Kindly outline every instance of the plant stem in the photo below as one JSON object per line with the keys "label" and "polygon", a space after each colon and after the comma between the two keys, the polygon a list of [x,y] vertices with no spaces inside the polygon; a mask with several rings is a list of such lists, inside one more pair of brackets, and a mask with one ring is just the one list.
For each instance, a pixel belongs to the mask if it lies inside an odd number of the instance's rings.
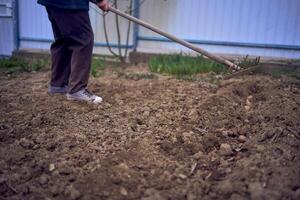
{"label": "plant stem", "polygon": [[[121,35],[120,31],[119,18],[117,14],[115,14],[115,18],[116,26],[117,31],[118,43],[119,57],[121,62],[124,63],[125,61],[125,60],[122,54],[121,43]],[[115,8],[118,9],[118,0],[116,0],[114,2],[115,4]]]}

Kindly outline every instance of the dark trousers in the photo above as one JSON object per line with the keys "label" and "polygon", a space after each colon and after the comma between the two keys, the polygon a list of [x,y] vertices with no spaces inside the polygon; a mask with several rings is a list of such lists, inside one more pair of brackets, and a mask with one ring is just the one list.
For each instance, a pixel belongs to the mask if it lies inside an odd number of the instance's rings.
{"label": "dark trousers", "polygon": [[55,40],[51,46],[52,67],[51,82],[51,86],[61,87],[67,85],[69,89],[69,93],[74,93],[86,87],[87,87],[90,71],[94,38],[88,11],[80,10],[70,10],[51,7],[47,7],[48,17],[51,22]]}

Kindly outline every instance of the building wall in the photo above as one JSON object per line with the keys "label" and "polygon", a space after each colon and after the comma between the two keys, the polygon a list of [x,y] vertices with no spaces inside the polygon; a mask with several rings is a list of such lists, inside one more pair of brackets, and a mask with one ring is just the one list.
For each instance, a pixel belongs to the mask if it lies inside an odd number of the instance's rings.
{"label": "building wall", "polygon": [[[181,38],[189,40],[194,43],[207,50],[215,53],[251,55],[274,57],[296,58],[300,58],[300,0],[187,0],[141,0],[143,3],[140,9],[140,18],[156,26]],[[19,0],[19,28],[20,48],[27,48],[48,49],[53,38],[50,24],[47,18],[47,14],[42,6],[38,5],[35,0]],[[163,37],[141,27],[139,30],[137,51],[156,53],[190,51],[180,45],[166,41]],[[109,53],[105,46],[105,42],[103,30],[103,17],[93,9],[90,9],[91,22],[95,32],[95,39],[96,45],[94,53],[107,54]],[[115,22],[115,16],[111,13],[106,16],[110,41],[114,45],[118,44]],[[121,45],[125,45],[128,21],[124,19],[120,19],[121,29]],[[119,0],[121,10],[125,10],[128,6],[128,0]],[[133,46],[134,38],[133,29],[131,28],[129,46]]]}
{"label": "building wall", "polygon": [[[245,54],[267,56],[298,58],[300,57],[300,0],[188,0],[165,0],[167,1],[147,0],[143,5],[140,12],[141,14],[140,18],[149,22],[181,38],[187,39],[195,42],[201,44],[200,46],[209,51],[218,53],[235,54]],[[162,38],[148,30],[141,28],[140,33],[140,39],[145,40],[139,43],[139,50],[144,51],[179,51],[187,49],[175,44],[164,42],[154,42],[150,40],[156,37]],[[254,46],[265,46],[269,48],[258,48]],[[227,45],[211,45],[214,44],[223,44]]]}
{"label": "building wall", "polygon": [[[19,28],[20,48],[28,48],[49,49],[51,42],[53,39],[53,35],[50,23],[48,19],[47,13],[44,7],[38,4],[37,4],[35,0],[19,0]],[[95,34],[95,46],[94,53],[105,54],[110,53],[107,51],[103,28],[103,19],[102,12],[93,5],[91,3],[90,8],[90,17],[91,21]],[[109,37],[109,40],[112,46],[118,45],[115,22],[115,16],[111,14],[105,16],[106,20]],[[128,21],[124,19],[119,18],[120,22],[121,36],[121,44],[124,45],[126,44]],[[126,9],[126,6],[128,6],[128,1],[124,0],[120,0],[120,9]],[[130,39],[129,44],[132,44],[132,34],[130,34]]]}
{"label": "building wall", "polygon": [[0,33],[0,56],[10,56],[14,48],[14,42],[13,23],[13,16],[12,9],[13,3],[12,5],[12,0],[0,0],[0,28],[1,26]]}

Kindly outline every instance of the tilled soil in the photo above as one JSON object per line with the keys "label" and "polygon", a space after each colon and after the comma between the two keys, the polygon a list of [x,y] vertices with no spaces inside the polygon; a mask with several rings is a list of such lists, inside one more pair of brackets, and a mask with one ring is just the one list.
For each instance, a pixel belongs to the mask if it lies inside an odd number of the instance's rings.
{"label": "tilled soil", "polygon": [[98,106],[82,103],[67,101],[64,96],[46,94],[49,72],[41,72],[33,74],[21,74],[14,78],[1,75],[0,80],[0,199],[79,199],[86,200],[113,199],[117,200],[124,199],[162,200],[173,199],[233,199],[300,199],[300,90],[290,85],[283,85],[277,80],[264,76],[250,76],[224,81],[217,87],[207,84],[183,81],[167,78],[133,80],[122,77],[106,76],[91,80],[90,89],[103,97],[106,102]]}

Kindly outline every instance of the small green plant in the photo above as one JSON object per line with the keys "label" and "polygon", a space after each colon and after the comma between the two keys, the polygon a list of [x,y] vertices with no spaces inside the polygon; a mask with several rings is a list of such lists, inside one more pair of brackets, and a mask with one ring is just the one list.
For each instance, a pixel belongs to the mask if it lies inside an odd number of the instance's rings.
{"label": "small green plant", "polygon": [[277,78],[281,78],[283,76],[287,76],[295,78],[299,80],[300,80],[300,68],[294,69],[286,68],[283,68],[279,69],[274,69],[271,73],[272,77]]}
{"label": "small green plant", "polygon": [[250,58],[249,55],[247,55],[241,59],[237,61],[236,60],[236,64],[242,68],[247,68],[258,65],[260,62],[260,57]]}
{"label": "small green plant", "polygon": [[293,59],[289,62],[294,63],[300,63],[300,59]]}
{"label": "small green plant", "polygon": [[32,62],[30,66],[31,66],[31,71],[38,71],[49,65],[49,60],[45,59],[39,59],[37,60],[33,62]]}
{"label": "small green plant", "polygon": [[106,68],[106,64],[104,60],[100,58],[93,58],[92,60],[91,69],[91,73],[93,77],[97,77],[101,76],[101,71],[102,71]]}
{"label": "small green plant", "polygon": [[22,59],[12,58],[2,58],[4,59],[0,59],[0,68],[12,71],[28,71],[28,69],[29,63],[26,61]]}
{"label": "small green plant", "polygon": [[47,66],[48,62],[45,60],[39,60],[32,62],[30,62],[24,59],[20,58],[16,58],[12,57],[13,58],[6,58],[0,59],[0,68],[5,70],[7,74],[11,74],[15,73],[26,72],[38,71]]}
{"label": "small green plant", "polygon": [[177,76],[183,76],[196,74],[201,73],[216,72],[214,73],[220,74],[227,73],[228,71],[227,67],[223,65],[207,59],[203,58],[202,56],[192,57],[186,55],[180,54],[174,54],[172,55],[160,55],[150,58],[149,65],[151,71],[154,72],[158,73],[169,74]]}
{"label": "small green plant", "polygon": [[300,80],[300,68],[299,68],[295,70],[294,77]]}
{"label": "small green plant", "polygon": [[156,79],[157,77],[157,76],[151,73],[129,73],[125,74],[119,73],[119,77],[124,77],[126,79],[134,80],[138,81],[136,80],[147,79]]}

